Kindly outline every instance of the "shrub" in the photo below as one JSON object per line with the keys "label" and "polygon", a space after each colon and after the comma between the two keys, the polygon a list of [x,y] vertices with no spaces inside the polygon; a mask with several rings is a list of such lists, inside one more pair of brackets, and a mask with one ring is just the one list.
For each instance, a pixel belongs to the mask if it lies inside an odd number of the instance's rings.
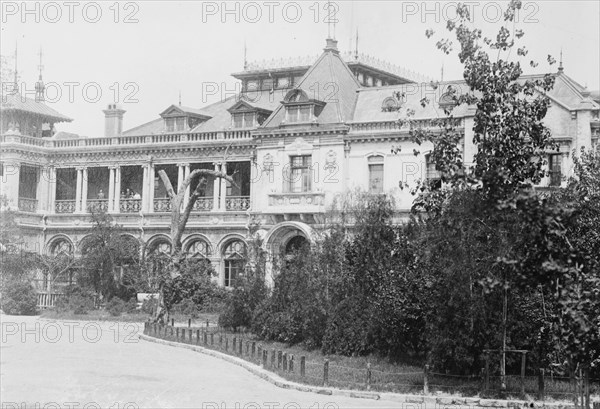
{"label": "shrub", "polygon": [[199,309],[197,305],[190,299],[186,299],[173,306],[173,312],[178,313],[187,317],[194,318],[199,318]]}
{"label": "shrub", "polygon": [[58,313],[72,312],[77,315],[84,315],[95,308],[94,303],[94,294],[82,287],[76,285],[72,285],[65,288],[64,292],[65,296],[59,299],[56,303],[54,308]]}
{"label": "shrub", "polygon": [[34,288],[29,283],[23,282],[10,282],[4,287],[1,302],[1,306],[4,313],[12,315],[32,315],[36,314],[37,306],[37,296]]}
{"label": "shrub", "polygon": [[105,308],[109,312],[111,316],[119,316],[125,313],[130,312],[136,309],[136,304],[134,300],[125,301],[117,297],[113,297],[112,299],[108,301]]}
{"label": "shrub", "polygon": [[155,312],[158,305],[158,299],[155,297],[151,296],[143,301],[142,304],[141,309],[142,313],[144,313],[152,316]]}

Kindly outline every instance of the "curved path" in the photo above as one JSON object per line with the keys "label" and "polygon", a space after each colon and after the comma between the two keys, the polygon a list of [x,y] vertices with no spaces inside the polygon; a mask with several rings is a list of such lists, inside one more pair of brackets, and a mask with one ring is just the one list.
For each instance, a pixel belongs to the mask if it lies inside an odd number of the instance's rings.
{"label": "curved path", "polygon": [[179,408],[264,408],[392,408],[402,407],[396,402],[329,396],[279,388],[257,377],[241,367],[210,356],[184,349],[170,347],[140,340],[141,324],[78,322],[55,322],[40,320],[36,317],[18,317],[1,315],[0,384],[0,398],[3,408],[39,407],[56,408]]}

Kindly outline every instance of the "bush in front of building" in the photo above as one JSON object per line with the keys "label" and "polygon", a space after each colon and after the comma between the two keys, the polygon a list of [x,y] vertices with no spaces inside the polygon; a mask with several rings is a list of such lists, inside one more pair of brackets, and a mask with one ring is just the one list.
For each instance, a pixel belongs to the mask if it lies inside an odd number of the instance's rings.
{"label": "bush in front of building", "polygon": [[128,301],[123,300],[117,297],[113,297],[112,299],[107,302],[105,308],[108,313],[112,316],[121,316],[122,314],[132,312],[136,310],[136,302],[134,298]]}
{"label": "bush in front of building", "polygon": [[59,313],[66,313],[71,312],[77,315],[84,315],[95,308],[94,296],[93,293],[82,287],[77,285],[72,285],[65,288],[64,296],[57,301],[55,305],[54,310]]}
{"label": "bush in front of building", "polygon": [[37,311],[37,296],[34,288],[28,282],[20,281],[11,281],[5,285],[0,302],[1,309],[5,314],[14,315],[35,315]]}

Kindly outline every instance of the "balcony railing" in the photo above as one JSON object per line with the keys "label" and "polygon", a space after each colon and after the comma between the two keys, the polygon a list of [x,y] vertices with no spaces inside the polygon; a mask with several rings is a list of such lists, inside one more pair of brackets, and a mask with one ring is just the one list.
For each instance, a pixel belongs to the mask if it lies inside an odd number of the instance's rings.
{"label": "balcony railing", "polygon": [[225,207],[227,211],[247,211],[250,207],[250,196],[233,196],[231,197],[226,197],[225,202]]}
{"label": "balcony railing", "polygon": [[142,201],[141,199],[120,199],[119,204],[121,214],[122,213],[136,213],[141,211]]}
{"label": "balcony railing", "polygon": [[201,197],[196,200],[193,207],[193,211],[210,211],[213,209],[214,201],[212,197]]}
{"label": "balcony railing", "polygon": [[303,192],[305,193],[275,193],[269,194],[269,206],[319,206],[324,204],[325,193]]}
{"label": "balcony railing", "polygon": [[166,198],[155,198],[153,202],[153,207],[155,212],[170,212],[172,209],[172,207],[170,199]]}
{"label": "balcony railing", "polygon": [[56,200],[55,203],[55,212],[58,213],[74,213],[75,211],[76,205],[76,201],[74,200]]}
{"label": "balcony railing", "polygon": [[87,212],[107,212],[108,210],[108,200],[106,199],[97,199],[93,200],[88,200],[87,203]]}
{"label": "balcony railing", "polygon": [[20,211],[34,213],[37,211],[38,205],[38,200],[36,199],[24,198],[19,198],[18,201],[18,207]]}
{"label": "balcony railing", "polygon": [[42,147],[47,148],[64,148],[91,147],[119,146],[128,145],[148,145],[164,143],[164,144],[194,142],[251,139],[251,130],[230,130],[228,131],[192,133],[164,133],[151,135],[119,136],[110,138],[105,137],[70,139],[56,140],[48,138],[39,138],[22,135],[0,135],[0,143],[17,143]]}

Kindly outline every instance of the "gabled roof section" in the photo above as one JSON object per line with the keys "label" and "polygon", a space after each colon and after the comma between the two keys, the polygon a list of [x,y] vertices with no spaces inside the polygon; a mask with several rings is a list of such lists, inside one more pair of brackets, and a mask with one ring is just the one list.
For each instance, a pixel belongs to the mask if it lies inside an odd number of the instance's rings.
{"label": "gabled roof section", "polygon": [[270,110],[254,106],[242,99],[241,99],[226,110],[231,113],[242,112],[261,112],[269,115],[273,112]]}
{"label": "gabled roof section", "polygon": [[205,120],[210,119],[211,116],[206,114],[205,112],[199,109],[192,108],[173,104],[159,115],[164,118],[167,117],[174,117],[187,116],[196,117]]}
{"label": "gabled roof section", "polygon": [[[310,99],[324,102],[325,106],[315,121],[319,124],[344,123],[351,120],[357,96],[356,92],[361,86],[338,52],[333,40],[328,40],[328,44],[323,53],[310,69],[306,73],[294,89],[300,89],[309,95]],[[262,127],[272,127],[282,125],[285,117],[285,108],[281,105],[265,123]]]}
{"label": "gabled roof section", "polygon": [[23,96],[18,93],[14,93],[9,95],[3,95],[0,99],[0,111],[20,111],[44,117],[49,122],[71,122],[72,119],[56,111],[45,104]]}

